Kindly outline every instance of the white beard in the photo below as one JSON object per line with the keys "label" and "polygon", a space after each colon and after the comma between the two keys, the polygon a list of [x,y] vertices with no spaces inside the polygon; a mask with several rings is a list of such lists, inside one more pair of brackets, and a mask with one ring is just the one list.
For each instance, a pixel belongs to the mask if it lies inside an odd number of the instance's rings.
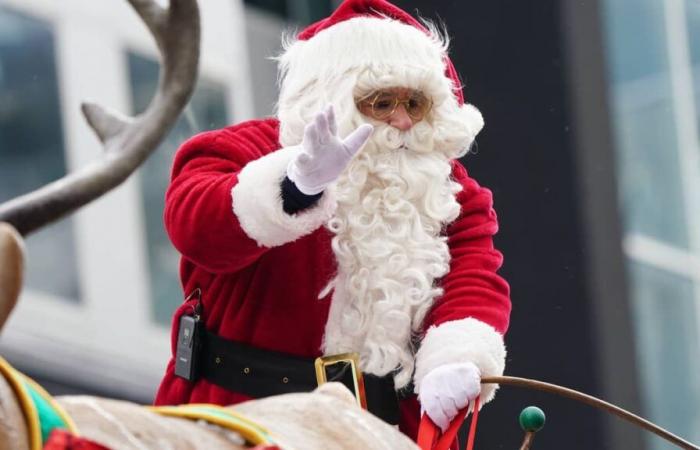
{"label": "white beard", "polygon": [[334,217],[326,225],[334,235],[332,246],[338,265],[337,275],[329,285],[334,291],[323,343],[323,354],[359,352],[361,370],[381,376],[396,370],[395,380],[398,389],[410,381],[414,366],[413,335],[421,329],[423,319],[435,299],[443,292],[434,282],[448,272],[450,257],[446,238],[442,233],[444,226],[457,218],[460,208],[454,196],[462,187],[450,179],[451,168],[448,155],[434,149],[433,127],[422,121],[405,134],[389,126],[377,127],[371,139],[350,164],[336,185],[338,208]]}
{"label": "white beard", "polygon": [[324,298],[330,289],[334,291],[322,347],[324,354],[360,352],[362,370],[377,375],[384,375],[396,370],[395,381],[398,388],[410,382],[414,365],[413,335],[420,331],[425,314],[442,291],[435,282],[448,272],[450,257],[443,227],[457,218],[460,208],[454,197],[462,186],[450,180],[451,168],[450,161],[464,155],[483,125],[481,114],[473,105],[459,105],[452,93],[452,81],[446,78],[442,70],[434,71],[402,64],[396,66],[360,67],[299,79],[285,75],[277,111],[280,122],[280,145],[285,146],[299,145],[303,138],[304,128],[324,105],[334,104],[340,135],[345,136],[367,120],[356,108],[354,101],[378,89],[399,86],[422,90],[434,100],[428,120],[420,122],[406,134],[388,126],[376,127],[371,139],[353,160],[335,185],[338,207],[335,216],[326,225],[335,235],[331,243],[338,263],[338,273],[319,296]]}

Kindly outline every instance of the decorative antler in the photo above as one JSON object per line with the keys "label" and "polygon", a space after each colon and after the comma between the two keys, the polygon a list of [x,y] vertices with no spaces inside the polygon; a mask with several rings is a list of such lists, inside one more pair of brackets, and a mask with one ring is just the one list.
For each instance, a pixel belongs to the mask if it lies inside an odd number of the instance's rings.
{"label": "decorative antler", "polygon": [[200,28],[199,12],[196,0],[171,0],[168,8],[162,7],[152,0],[129,0],[154,37],[162,57],[162,67],[157,92],[148,108],[140,115],[134,118],[125,116],[92,103],[83,103],[82,110],[89,124],[104,145],[105,153],[101,159],[79,170],[29,193],[0,204],[0,221],[12,224],[23,236],[65,216],[119,185],[148,157],[177,119],[193,91],[196,79],[199,56]]}

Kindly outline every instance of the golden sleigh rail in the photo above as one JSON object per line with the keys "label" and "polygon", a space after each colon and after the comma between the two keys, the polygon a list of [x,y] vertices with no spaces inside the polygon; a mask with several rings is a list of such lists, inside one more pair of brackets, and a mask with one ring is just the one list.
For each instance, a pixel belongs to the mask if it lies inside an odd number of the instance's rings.
{"label": "golden sleigh rail", "polygon": [[497,377],[486,377],[482,378],[482,384],[496,384],[526,388],[551,393],[574,400],[605,411],[615,415],[653,433],[680,448],[690,450],[700,450],[699,446],[695,445],[649,421],[630,412],[624,409],[590,395],[568,388],[545,382],[525,378],[506,376],[501,376]]}

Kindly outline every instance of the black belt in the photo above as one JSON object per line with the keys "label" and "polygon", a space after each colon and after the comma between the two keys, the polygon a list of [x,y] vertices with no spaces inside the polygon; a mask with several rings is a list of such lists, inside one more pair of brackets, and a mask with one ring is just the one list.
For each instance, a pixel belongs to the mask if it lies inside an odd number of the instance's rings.
{"label": "black belt", "polygon": [[[259,398],[293,392],[309,392],[318,387],[313,359],[299,357],[283,353],[260,349],[233,341],[224,339],[208,331],[204,331],[199,362],[200,374],[207,381],[234,392],[238,392],[254,398]],[[399,397],[396,392],[392,374],[381,377],[368,374],[363,375],[368,410],[389,424],[399,424]],[[342,368],[337,374],[340,379],[343,374]],[[335,380],[334,374],[330,374],[328,380]]]}

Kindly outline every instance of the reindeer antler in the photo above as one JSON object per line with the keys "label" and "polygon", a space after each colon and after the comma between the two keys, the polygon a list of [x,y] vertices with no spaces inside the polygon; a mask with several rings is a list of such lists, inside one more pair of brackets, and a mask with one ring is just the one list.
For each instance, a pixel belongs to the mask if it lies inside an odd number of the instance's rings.
{"label": "reindeer antler", "polygon": [[32,192],[0,204],[0,220],[11,224],[24,236],[72,212],[119,185],[148,157],[175,122],[190,97],[195,85],[199,56],[200,28],[199,13],[196,0],[171,0],[168,8],[162,7],[152,0],[128,0],[152,33],[162,56],[162,68],[157,92],[148,108],[140,115],[134,118],[124,116],[93,103],[83,103],[82,110],[88,122],[104,145],[105,153],[102,158],[78,171],[69,174]]}

